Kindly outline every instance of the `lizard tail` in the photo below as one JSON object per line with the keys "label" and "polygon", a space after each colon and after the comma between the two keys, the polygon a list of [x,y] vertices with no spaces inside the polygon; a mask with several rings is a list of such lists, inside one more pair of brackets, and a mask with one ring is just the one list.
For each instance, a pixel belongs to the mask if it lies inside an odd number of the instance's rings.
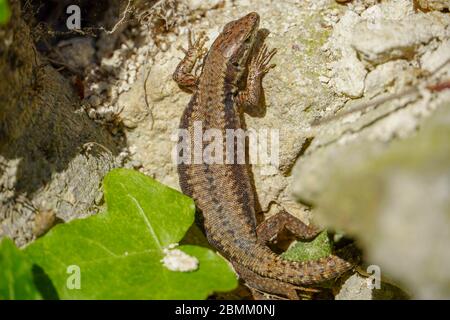
{"label": "lizard tail", "polygon": [[260,274],[264,276],[277,279],[297,285],[311,285],[316,284],[339,277],[340,275],[356,266],[360,262],[361,256],[361,251],[353,244],[345,247],[339,250],[334,254],[317,260],[299,262],[286,260],[275,254],[267,248],[266,254],[262,254],[267,258],[266,263],[260,264]]}

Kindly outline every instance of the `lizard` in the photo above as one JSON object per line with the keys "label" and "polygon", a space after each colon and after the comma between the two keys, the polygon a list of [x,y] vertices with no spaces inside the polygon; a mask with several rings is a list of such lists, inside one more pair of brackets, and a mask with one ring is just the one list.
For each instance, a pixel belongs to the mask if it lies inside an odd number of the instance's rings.
{"label": "lizard", "polygon": [[[314,285],[337,277],[355,266],[359,255],[351,251],[343,258],[335,254],[313,261],[298,262],[285,260],[271,250],[267,245],[284,227],[301,239],[312,239],[320,232],[317,228],[305,224],[299,219],[283,210],[256,226],[256,195],[252,185],[251,169],[248,163],[198,163],[178,161],[177,168],[180,186],[183,193],[193,198],[196,206],[202,217],[202,225],[209,243],[231,262],[235,270],[252,292],[262,292],[285,296],[290,299],[298,299],[297,289],[301,286]],[[204,48],[207,40],[205,33],[200,33],[194,40],[190,29],[188,33],[188,49],[180,48],[185,54],[172,75],[173,80],[184,90],[192,93],[192,97],[181,118],[179,128],[189,132],[191,146],[194,142],[194,122],[201,121],[203,130],[218,129],[225,135],[227,129],[244,129],[243,113],[259,107],[262,95],[262,78],[276,65],[270,63],[277,49],[269,50],[266,44],[260,45],[258,53],[256,47],[260,18],[256,12],[251,12],[241,18],[228,23],[214,41],[208,51]],[[199,76],[195,65],[201,60],[203,61]],[[200,137],[202,143],[205,148],[209,143]]]}

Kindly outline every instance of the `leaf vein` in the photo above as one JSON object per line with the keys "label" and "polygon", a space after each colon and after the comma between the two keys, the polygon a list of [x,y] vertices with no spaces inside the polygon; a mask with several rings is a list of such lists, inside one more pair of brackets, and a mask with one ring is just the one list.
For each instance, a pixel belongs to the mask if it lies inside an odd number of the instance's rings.
{"label": "leaf vein", "polygon": [[109,254],[115,257],[118,257],[118,255],[113,252],[106,247],[100,243],[84,236],[80,236],[79,238],[83,239],[92,244],[95,245],[100,248],[107,252]]}
{"label": "leaf vein", "polygon": [[139,213],[142,217],[151,235],[154,239],[160,250],[162,250],[162,246],[150,222],[144,212],[144,211],[137,200],[133,197],[131,195],[127,194],[128,197],[132,199],[132,200],[135,204],[137,208]]}

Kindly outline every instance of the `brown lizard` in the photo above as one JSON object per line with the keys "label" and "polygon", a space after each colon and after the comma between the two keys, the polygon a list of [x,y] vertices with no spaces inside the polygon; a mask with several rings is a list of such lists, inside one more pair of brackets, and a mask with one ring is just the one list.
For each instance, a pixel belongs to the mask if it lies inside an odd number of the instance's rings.
{"label": "brown lizard", "polygon": [[[209,242],[232,263],[238,273],[252,291],[285,295],[293,300],[298,298],[296,290],[299,285],[313,285],[337,277],[354,266],[357,259],[355,254],[350,254],[344,259],[334,255],[314,261],[298,262],[285,260],[270,250],[266,243],[275,236],[281,229],[286,228],[302,239],[309,239],[317,235],[318,230],[305,224],[287,212],[282,211],[266,220],[257,227],[255,216],[255,196],[252,185],[252,175],[248,164],[197,163],[178,164],[179,181],[183,192],[193,198],[203,217],[203,226]],[[210,143],[194,136],[194,121],[201,121],[203,130],[214,128],[226,135],[225,129],[244,129],[243,112],[259,106],[262,93],[262,78],[274,65],[269,63],[277,50],[268,50],[266,45],[260,46],[259,52],[254,52],[260,18],[257,13],[253,12],[227,24],[215,40],[207,54],[204,45],[208,38],[202,33],[194,42],[189,31],[189,45],[184,58],[177,67],[172,78],[183,88],[194,93],[181,118],[180,128],[189,131],[192,145],[195,139],[200,139],[204,148]],[[204,57],[201,73],[198,77],[193,72],[196,62]],[[239,90],[242,78],[247,73],[245,90]]]}

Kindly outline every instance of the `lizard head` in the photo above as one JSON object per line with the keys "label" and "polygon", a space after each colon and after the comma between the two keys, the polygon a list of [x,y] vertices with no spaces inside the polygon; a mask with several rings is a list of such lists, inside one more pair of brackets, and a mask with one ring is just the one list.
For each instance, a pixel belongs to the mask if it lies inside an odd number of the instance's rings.
{"label": "lizard head", "polygon": [[236,68],[238,72],[245,68],[249,55],[255,42],[260,20],[259,16],[256,12],[252,12],[239,19],[232,21],[225,25],[221,34],[217,38],[213,44],[212,47],[224,57],[228,65],[230,65]]}

